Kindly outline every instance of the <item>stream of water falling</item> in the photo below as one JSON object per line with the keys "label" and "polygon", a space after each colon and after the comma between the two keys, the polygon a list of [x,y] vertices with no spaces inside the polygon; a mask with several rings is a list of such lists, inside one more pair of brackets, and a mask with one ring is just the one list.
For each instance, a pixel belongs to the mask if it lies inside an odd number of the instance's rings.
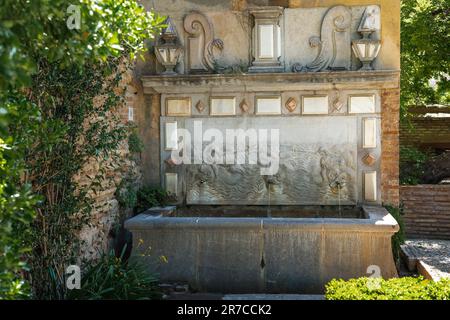
{"label": "stream of water falling", "polygon": [[271,215],[271,195],[270,197],[271,192],[270,187],[270,183],[268,186],[268,202],[267,217],[269,218],[273,217]]}
{"label": "stream of water falling", "polygon": [[339,213],[339,217],[342,218],[341,207],[341,187],[339,183],[338,185],[338,203]]}

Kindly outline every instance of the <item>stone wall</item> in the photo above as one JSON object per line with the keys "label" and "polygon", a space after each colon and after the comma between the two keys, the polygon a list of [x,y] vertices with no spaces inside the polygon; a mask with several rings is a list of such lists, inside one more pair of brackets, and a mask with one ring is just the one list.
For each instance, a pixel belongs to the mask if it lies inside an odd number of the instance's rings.
{"label": "stone wall", "polygon": [[390,89],[388,90],[383,90],[381,94],[382,112],[382,148],[381,171],[381,176],[382,200],[384,204],[388,204],[396,206],[399,204],[399,118],[400,96],[400,89]]}
{"label": "stone wall", "polygon": [[406,233],[409,237],[419,238],[442,239],[450,239],[450,185],[419,185],[415,186],[402,186],[400,190],[401,199],[404,206],[404,217]]}

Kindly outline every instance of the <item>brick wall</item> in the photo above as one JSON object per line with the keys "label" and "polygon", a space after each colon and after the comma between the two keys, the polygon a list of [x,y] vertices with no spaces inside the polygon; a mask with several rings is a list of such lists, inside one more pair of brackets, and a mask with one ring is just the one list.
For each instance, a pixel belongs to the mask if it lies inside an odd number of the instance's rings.
{"label": "brick wall", "polygon": [[415,186],[401,186],[400,193],[402,202],[404,206],[404,213],[405,227],[407,235],[411,237],[446,239],[450,239],[450,185],[419,185]]}
{"label": "brick wall", "polygon": [[412,127],[406,123],[401,125],[400,136],[400,142],[402,146],[413,146],[422,149],[430,148],[437,149],[443,148],[444,149],[450,147],[450,117],[445,118],[427,117],[422,117],[420,118],[415,118],[411,120]]}
{"label": "brick wall", "polygon": [[381,126],[382,134],[382,147],[381,170],[381,181],[382,201],[384,204],[388,204],[396,206],[399,204],[399,119],[400,97],[400,89],[389,89],[381,91],[381,102],[382,114],[381,112],[382,122]]}

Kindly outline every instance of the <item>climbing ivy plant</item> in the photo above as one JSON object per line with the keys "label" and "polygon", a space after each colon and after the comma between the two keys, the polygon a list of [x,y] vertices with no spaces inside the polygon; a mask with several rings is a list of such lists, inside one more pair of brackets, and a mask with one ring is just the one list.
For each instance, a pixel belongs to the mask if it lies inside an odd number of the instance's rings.
{"label": "climbing ivy plant", "polygon": [[[145,40],[151,38],[161,27],[163,19],[139,6],[135,0],[32,0],[2,0],[0,10],[0,215],[0,300],[27,296],[24,278],[31,284],[33,297],[44,299],[60,299],[66,297],[65,266],[79,261],[79,231],[91,223],[92,195],[102,189],[109,169],[119,167],[116,149],[128,139],[129,131],[113,113],[123,100],[122,78],[131,61],[145,49]],[[84,165],[94,159],[100,162],[99,170],[93,174],[80,177]],[[68,28],[68,19],[80,18],[78,28]]]}

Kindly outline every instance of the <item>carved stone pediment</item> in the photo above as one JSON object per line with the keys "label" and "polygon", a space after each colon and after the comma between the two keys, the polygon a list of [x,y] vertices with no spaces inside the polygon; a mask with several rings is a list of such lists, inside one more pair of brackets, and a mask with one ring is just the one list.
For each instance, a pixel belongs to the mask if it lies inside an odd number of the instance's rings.
{"label": "carved stone pediment", "polygon": [[215,68],[215,62],[216,60],[215,55],[217,51],[222,52],[224,45],[222,40],[214,38],[214,33],[212,24],[208,20],[205,15],[199,12],[192,12],[184,18],[184,28],[188,36],[186,40],[186,65],[188,73],[203,73],[212,72]]}

